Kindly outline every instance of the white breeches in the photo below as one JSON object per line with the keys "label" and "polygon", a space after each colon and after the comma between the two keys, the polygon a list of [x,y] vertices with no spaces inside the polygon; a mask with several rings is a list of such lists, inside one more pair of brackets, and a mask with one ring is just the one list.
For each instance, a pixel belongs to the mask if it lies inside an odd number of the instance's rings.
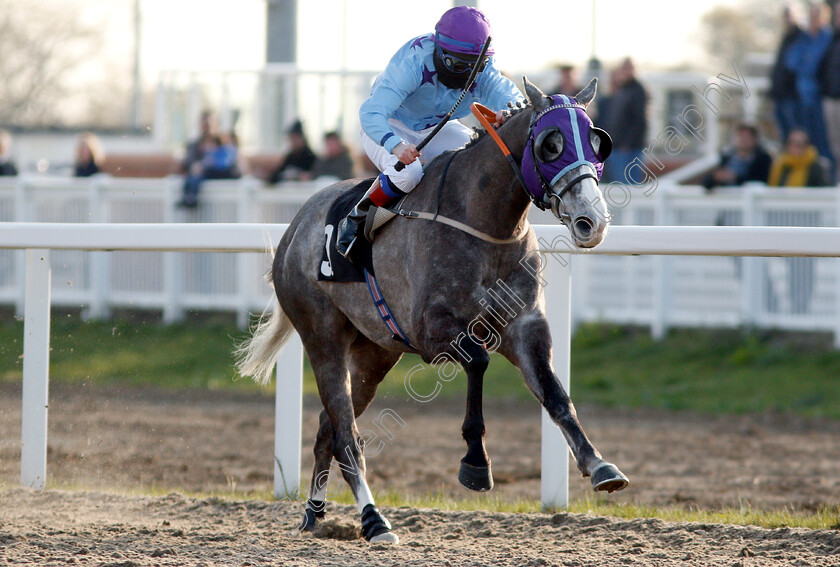
{"label": "white breeches", "polygon": [[[421,158],[398,172],[393,168],[398,161],[397,157],[375,142],[362,130],[362,143],[366,153],[372,162],[380,171],[385,173],[396,186],[405,193],[409,192],[421,181],[423,174],[422,165],[429,162],[442,153],[462,147],[471,140],[473,130],[454,119],[446,123],[435,136],[421,151]],[[396,135],[408,143],[418,145],[433,128],[416,131],[412,130],[398,120],[390,119],[389,124]]]}

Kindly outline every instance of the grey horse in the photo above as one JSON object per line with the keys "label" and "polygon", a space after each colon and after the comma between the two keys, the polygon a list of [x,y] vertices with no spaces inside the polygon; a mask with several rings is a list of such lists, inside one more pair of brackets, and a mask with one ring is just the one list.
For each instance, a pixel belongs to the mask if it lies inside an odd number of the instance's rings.
{"label": "grey horse", "polygon": [[[523,373],[524,381],[565,435],[582,475],[590,477],[595,490],[615,491],[625,488],[629,482],[617,467],[603,460],[582,429],[572,403],[553,371],[550,333],[544,310],[544,290],[535,274],[541,269],[537,240],[526,218],[532,203],[490,135],[483,135],[464,149],[444,154],[425,166],[424,181],[402,201],[402,208],[437,213],[473,228],[473,234],[439,222],[398,217],[379,230],[372,250],[378,281],[394,315],[424,361],[437,369],[448,363],[460,363],[467,375],[467,408],[462,433],[468,447],[458,477],[465,486],[478,491],[492,488],[490,461],[485,448],[481,389],[491,350],[501,353]],[[366,465],[356,420],[370,404],[383,377],[410,348],[394,338],[372,305],[366,284],[317,281],[317,270],[324,247],[325,218],[332,202],[356,183],[344,180],[317,193],[305,203],[278,243],[271,275],[279,304],[261,320],[254,333],[237,351],[239,373],[268,383],[275,359],[292,332],[297,330],[312,366],[323,408],[314,449],[315,465],[302,528],[311,529],[324,515],[326,480],[334,457],[355,497],[361,515],[363,536],[370,542],[399,542],[376,506],[365,479]],[[603,240],[608,224],[608,215],[596,179],[583,164],[554,179],[548,191],[554,212],[568,227],[577,247],[594,247]],[[555,102],[524,78],[529,107],[513,112],[497,132],[515,157],[521,157],[532,134],[531,122]],[[541,153],[564,152],[561,132],[554,131],[541,139]],[[583,109],[595,97],[595,80],[573,98]],[[592,129],[588,140],[595,148],[604,141]],[[557,188],[567,188],[559,198]]]}

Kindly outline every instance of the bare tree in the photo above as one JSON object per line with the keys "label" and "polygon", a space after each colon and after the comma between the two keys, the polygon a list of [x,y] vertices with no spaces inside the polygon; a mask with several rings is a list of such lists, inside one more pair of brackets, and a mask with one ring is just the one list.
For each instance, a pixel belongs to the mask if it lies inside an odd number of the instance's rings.
{"label": "bare tree", "polygon": [[72,3],[53,0],[0,0],[0,102],[0,123],[23,126],[41,126],[61,123],[63,117],[62,102],[71,92],[70,81],[75,71],[83,65],[101,48],[102,34],[82,22],[79,8]]}
{"label": "bare tree", "polygon": [[734,5],[717,5],[704,14],[700,22],[701,38],[706,52],[712,64],[728,68],[733,61],[743,61],[749,53],[768,53],[774,51],[779,38],[782,0],[744,0]]}

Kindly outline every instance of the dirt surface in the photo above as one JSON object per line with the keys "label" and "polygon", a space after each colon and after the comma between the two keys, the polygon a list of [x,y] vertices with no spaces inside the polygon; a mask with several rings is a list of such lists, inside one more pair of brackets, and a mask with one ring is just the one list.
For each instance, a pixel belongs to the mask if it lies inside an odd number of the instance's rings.
{"label": "dirt surface", "polygon": [[[300,513],[300,504],[186,498],[177,494],[159,498],[104,494],[96,491],[270,491],[272,486],[273,398],[216,392],[175,393],[158,391],[54,387],[51,392],[48,469],[50,486],[77,490],[36,493],[17,489],[20,461],[20,386],[0,385],[0,543],[0,564],[165,565],[281,564],[286,565],[674,565],[840,565],[838,531],[769,530],[640,520],[626,521],[571,515],[520,515],[387,509],[387,515],[404,542],[398,550],[368,545],[361,540],[339,541],[336,537],[356,536],[357,518],[350,507],[332,506],[328,514],[339,523],[328,537],[289,537]],[[840,502],[840,422],[776,416],[710,417],[681,413],[606,410],[582,406],[578,414],[595,445],[631,478],[631,488],[608,499],[712,508],[745,505],[760,508],[814,509]],[[453,498],[470,496],[457,482],[458,465],[465,448],[459,434],[463,408],[459,402],[418,403],[382,398],[359,421],[359,428],[380,433],[381,453],[367,460],[373,493],[394,489],[418,495],[439,491]],[[532,500],[539,499],[540,451],[540,414],[536,402],[493,402],[486,405],[487,438],[498,494]],[[306,400],[303,438],[304,478],[311,472],[311,448],[317,422],[317,400]],[[572,498],[592,494],[588,481],[574,473],[570,483]],[[376,416],[394,439],[373,423]]]}
{"label": "dirt surface", "polygon": [[0,565],[94,565],[108,567],[227,565],[340,566],[538,566],[559,565],[600,567],[606,565],[669,566],[755,566],[759,565],[830,566],[840,565],[840,533],[834,530],[766,529],[706,524],[675,524],[643,519],[629,521],[574,514],[493,514],[481,512],[449,512],[403,508],[384,510],[401,538],[400,545],[369,544],[358,538],[354,510],[347,506],[330,508],[331,528],[319,535],[294,536],[297,506],[257,501],[231,501],[214,498],[198,500],[175,494],[159,498],[122,496],[92,492],[34,492],[17,489],[0,492]]}

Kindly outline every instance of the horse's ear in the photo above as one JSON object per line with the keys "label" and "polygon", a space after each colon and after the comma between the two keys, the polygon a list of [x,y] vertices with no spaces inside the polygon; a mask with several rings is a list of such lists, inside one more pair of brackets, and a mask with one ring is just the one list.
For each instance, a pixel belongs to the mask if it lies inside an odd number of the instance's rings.
{"label": "horse's ear", "polygon": [[583,88],[574,98],[577,102],[585,107],[593,100],[596,94],[597,88],[597,78],[593,78],[586,87]]}
{"label": "horse's ear", "polygon": [[538,113],[548,107],[551,101],[541,90],[528,80],[526,76],[523,76],[523,83],[525,88],[525,92],[534,112]]}

